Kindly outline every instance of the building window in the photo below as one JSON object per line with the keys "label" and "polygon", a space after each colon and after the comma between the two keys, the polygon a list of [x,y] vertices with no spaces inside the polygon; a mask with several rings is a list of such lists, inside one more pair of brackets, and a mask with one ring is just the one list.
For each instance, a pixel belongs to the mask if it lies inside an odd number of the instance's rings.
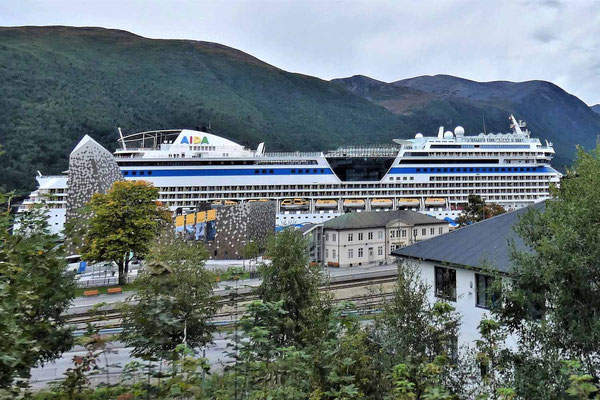
{"label": "building window", "polygon": [[336,259],[337,253],[336,255],[336,251],[334,248],[332,251],[332,258],[335,259]]}
{"label": "building window", "polygon": [[402,229],[401,234],[402,238],[406,238],[407,234],[407,230],[406,229]]}
{"label": "building window", "polygon": [[496,299],[491,291],[494,281],[494,277],[486,275],[480,274],[475,274],[476,286],[476,306],[484,308],[490,308],[494,303]]}
{"label": "building window", "polygon": [[325,234],[325,241],[329,241],[329,234]]}
{"label": "building window", "polygon": [[353,233],[349,233],[348,236],[348,242],[352,242],[353,240]]}
{"label": "building window", "polygon": [[456,270],[448,268],[439,267],[435,266],[435,293],[436,297],[452,301],[456,301]]}
{"label": "building window", "polygon": [[413,235],[416,239],[418,231],[417,229],[413,229]]}
{"label": "building window", "polygon": [[358,241],[362,241],[363,240],[363,236],[364,236],[362,232],[358,233]]}
{"label": "building window", "polygon": [[430,235],[434,235],[435,233],[435,228],[430,228]]}
{"label": "building window", "polygon": [[332,235],[332,241],[335,242],[337,238],[337,236],[334,232]]}
{"label": "building window", "polygon": [[362,258],[363,256],[363,248],[359,248],[358,251],[358,258]]}
{"label": "building window", "polygon": [[368,240],[372,240],[373,238],[373,232],[368,232]]}
{"label": "building window", "polygon": [[422,228],[422,236],[425,236],[426,234],[426,228]]}
{"label": "building window", "polygon": [[383,239],[383,231],[379,230],[381,231],[378,231],[378,239]]}
{"label": "building window", "polygon": [[390,233],[390,238],[393,238],[391,239],[395,238],[395,230],[391,230]]}
{"label": "building window", "polygon": [[439,227],[438,233],[441,235],[443,232],[443,228],[441,227]]}
{"label": "building window", "polygon": [[325,257],[328,258],[329,258],[329,249],[325,249]]}
{"label": "building window", "polygon": [[353,258],[354,254],[353,253],[353,249],[348,249],[348,258],[351,258],[349,259]]}
{"label": "building window", "polygon": [[378,249],[378,256],[382,256],[383,254],[383,246],[379,246]]}

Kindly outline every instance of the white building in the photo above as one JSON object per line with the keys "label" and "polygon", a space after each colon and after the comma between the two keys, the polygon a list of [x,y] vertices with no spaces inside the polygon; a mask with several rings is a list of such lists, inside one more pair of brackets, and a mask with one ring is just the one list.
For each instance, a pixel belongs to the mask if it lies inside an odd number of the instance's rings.
{"label": "white building", "polygon": [[410,210],[348,213],[323,223],[323,257],[324,265],[329,266],[349,267],[370,264],[383,264],[393,260],[390,253],[396,249],[449,232],[449,226],[448,222]]}
{"label": "white building", "polygon": [[[497,216],[453,231],[447,234],[403,248],[396,249],[392,254],[402,260],[417,267],[423,280],[427,283],[430,289],[429,297],[431,302],[443,300],[453,305],[462,316],[462,321],[459,333],[459,345],[473,345],[475,340],[480,338],[478,324],[484,318],[489,317],[489,306],[492,299],[487,289],[491,286],[496,271],[507,280],[511,268],[510,253],[510,243],[514,243],[518,250],[528,250],[521,238],[515,233],[514,228],[519,219],[529,208],[526,208]],[[532,207],[543,208],[544,202]],[[514,343],[514,338],[510,338],[506,344]]]}

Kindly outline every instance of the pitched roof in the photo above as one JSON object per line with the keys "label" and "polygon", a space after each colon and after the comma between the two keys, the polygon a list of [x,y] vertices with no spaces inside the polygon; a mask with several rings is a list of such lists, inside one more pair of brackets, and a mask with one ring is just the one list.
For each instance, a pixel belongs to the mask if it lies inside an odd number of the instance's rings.
{"label": "pitched roof", "polygon": [[397,210],[393,211],[383,211],[377,212],[373,211],[359,212],[350,212],[330,220],[324,223],[324,229],[353,229],[362,228],[381,227],[386,225],[390,222],[397,220],[408,225],[415,225],[441,223],[447,224],[447,222],[418,212],[407,210]]}
{"label": "pitched roof", "polygon": [[427,260],[456,265],[475,267],[481,267],[485,263],[486,267],[494,268],[502,272],[509,272],[511,267],[510,254],[510,243],[514,242],[517,250],[524,251],[531,251],[517,234],[514,229],[520,218],[528,210],[533,207],[541,211],[545,208],[542,202],[529,207],[497,216],[409,246],[395,250],[391,254],[407,258]]}

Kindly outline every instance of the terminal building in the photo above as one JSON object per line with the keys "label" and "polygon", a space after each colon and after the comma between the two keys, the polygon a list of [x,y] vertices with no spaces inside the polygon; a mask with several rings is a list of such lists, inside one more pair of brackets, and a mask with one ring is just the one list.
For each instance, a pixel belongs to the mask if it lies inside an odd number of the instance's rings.
{"label": "terminal building", "polygon": [[330,220],[322,224],[301,229],[309,237],[311,256],[312,261],[320,261],[324,266],[339,267],[348,267],[389,263],[396,259],[389,254],[396,249],[449,232],[449,226],[448,222],[418,212],[407,210],[349,213]]}

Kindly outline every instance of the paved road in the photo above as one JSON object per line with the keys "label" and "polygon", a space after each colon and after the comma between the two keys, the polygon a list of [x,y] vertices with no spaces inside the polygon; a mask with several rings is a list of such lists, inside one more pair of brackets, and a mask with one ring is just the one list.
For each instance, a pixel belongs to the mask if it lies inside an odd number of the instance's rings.
{"label": "paved road", "polygon": [[[82,356],[87,353],[81,346],[78,346],[66,353],[59,359],[42,367],[32,369],[32,374],[30,382],[33,388],[42,388],[50,382],[64,378],[64,374],[68,368],[73,366],[72,360],[74,356]],[[211,366],[211,371],[221,371],[227,363],[232,362],[232,359],[226,355],[230,350],[226,345],[231,342],[224,333],[218,333],[214,335],[213,343],[206,347],[205,355]],[[142,360],[131,357],[130,353],[131,348],[125,347],[121,342],[114,342],[110,344],[111,351],[107,355],[111,383],[114,383],[118,381],[120,373],[125,365],[130,362],[135,360],[143,363]],[[99,360],[99,364],[100,368],[104,368],[107,364],[103,355]],[[98,376],[97,380],[104,382],[106,381],[105,372]]]}

